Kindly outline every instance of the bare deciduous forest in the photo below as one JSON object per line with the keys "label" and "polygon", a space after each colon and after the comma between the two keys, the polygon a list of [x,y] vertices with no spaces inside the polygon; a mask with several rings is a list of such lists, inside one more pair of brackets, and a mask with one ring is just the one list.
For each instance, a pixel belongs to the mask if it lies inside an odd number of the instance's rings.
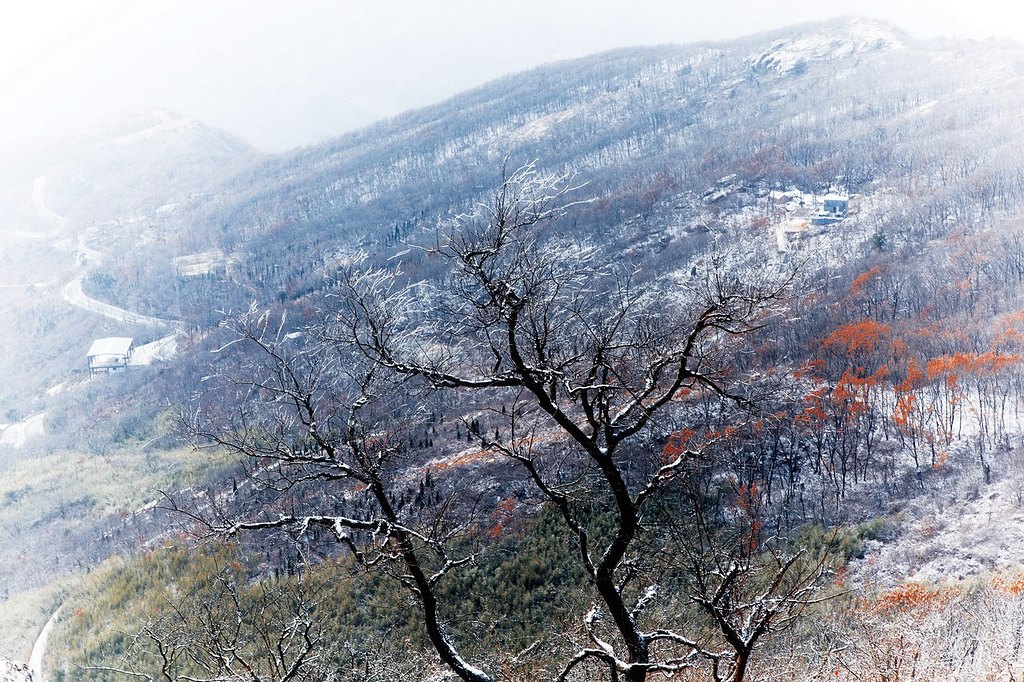
{"label": "bare deciduous forest", "polygon": [[[5,235],[0,310],[18,322],[3,363],[0,524],[11,541],[0,555],[8,613],[0,653],[21,658],[37,621],[57,610],[47,652],[47,680],[603,680],[1021,680],[1024,615],[1024,177],[1019,168],[1024,49],[1013,44],[917,40],[876,21],[834,20],[723,43],[620,50],[523,72],[319,145],[270,156],[205,125],[169,117],[135,119],[24,169],[36,182],[20,202],[28,233]],[[136,360],[126,369],[92,376],[83,363],[86,339],[132,336]]]}

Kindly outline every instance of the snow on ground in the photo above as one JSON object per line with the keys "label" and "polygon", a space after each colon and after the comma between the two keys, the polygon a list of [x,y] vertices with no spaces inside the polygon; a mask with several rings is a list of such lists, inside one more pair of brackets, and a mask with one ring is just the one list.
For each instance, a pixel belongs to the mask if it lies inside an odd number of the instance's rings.
{"label": "snow on ground", "polygon": [[46,232],[39,232],[24,230],[4,230],[0,232],[0,241],[9,240],[20,240],[39,241],[54,238],[59,233],[55,230],[51,230]]}
{"label": "snow on ground", "polygon": [[35,679],[41,681],[41,677],[34,677],[27,664],[9,660],[5,658],[0,658],[0,682],[31,682]]}
{"label": "snow on ground", "polygon": [[207,275],[213,272],[219,267],[227,267],[227,260],[222,250],[216,249],[203,252],[175,257],[171,262],[181,277],[190,277]]}
{"label": "snow on ground", "polygon": [[906,524],[896,541],[887,543],[871,542],[866,557],[857,563],[854,572],[862,583],[873,585],[891,585],[902,582],[948,583],[966,580],[990,573],[1019,571],[1024,562],[1024,475],[1009,475],[985,485],[978,471],[966,474],[974,481],[962,486],[937,484],[922,498],[911,502],[907,515],[913,519]]}
{"label": "snow on ground", "polygon": [[517,129],[510,131],[509,136],[513,141],[534,140],[542,139],[550,129],[574,117],[584,110],[583,104],[579,104],[565,109],[554,111],[548,114],[540,116],[525,123]]}
{"label": "snow on ground", "polygon": [[62,298],[68,303],[123,323],[160,328],[173,327],[175,322],[133,312],[116,306],[90,298],[84,292],[82,288],[83,274],[66,283],[62,289]]}
{"label": "snow on ground", "polygon": [[[29,681],[43,682],[44,678],[43,671],[43,662],[48,642],[49,636],[61,611],[59,607],[51,616],[40,632],[33,646],[30,657],[29,664],[25,667],[30,671]],[[0,682],[5,682],[1,677]]]}
{"label": "snow on ground", "polygon": [[65,391],[68,385],[66,382],[61,382],[47,389],[45,393],[49,396],[56,395]]}
{"label": "snow on ground", "polygon": [[[1018,573],[1024,565],[1024,441],[1020,436],[1010,437],[1002,447],[985,449],[985,461],[991,470],[987,483],[978,453],[981,427],[969,399],[960,411],[956,427],[957,435],[949,452],[949,461],[928,472],[922,483],[921,494],[906,501],[901,513],[907,519],[896,540],[888,543],[871,542],[866,556],[853,571],[864,584],[891,585],[906,581],[940,583],[964,581],[991,573]],[[1012,412],[1007,414],[1005,427],[1008,433],[1024,434],[1024,415]],[[898,464],[903,470],[912,471],[914,466],[909,459]]]}
{"label": "snow on ground", "polygon": [[193,121],[175,116],[166,111],[158,110],[147,114],[152,118],[145,127],[118,137],[113,143],[118,146],[123,146],[147,139],[160,138],[167,132],[194,128],[197,124]]}
{"label": "snow on ground", "polygon": [[13,284],[0,284],[0,289],[25,289],[36,288],[40,289],[48,287],[57,283],[59,280],[55,279],[44,282],[33,282]]}
{"label": "snow on ground", "polygon": [[48,181],[46,176],[39,176],[33,182],[33,186],[32,201],[39,215],[43,218],[56,224],[59,229],[65,227],[68,223],[67,219],[51,210],[45,203],[45,197]]}
{"label": "snow on ground", "polygon": [[765,52],[751,60],[752,68],[764,71],[775,71],[783,74],[792,72],[808,62],[833,61],[852,54],[902,46],[902,41],[890,28],[876,22],[864,20],[850,22],[841,30],[824,29],[819,33],[796,39],[778,40]]}
{"label": "snow on ground", "polygon": [[102,254],[98,251],[87,246],[83,237],[79,235],[76,240],[69,238],[63,239],[58,241],[53,244],[54,248],[72,254],[81,262],[90,261],[97,264],[101,263],[103,259]]}

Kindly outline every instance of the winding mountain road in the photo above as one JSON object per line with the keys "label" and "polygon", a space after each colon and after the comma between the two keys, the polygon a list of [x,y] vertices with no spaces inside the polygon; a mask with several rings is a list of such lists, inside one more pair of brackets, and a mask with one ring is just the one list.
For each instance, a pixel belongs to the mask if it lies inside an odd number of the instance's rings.
{"label": "winding mountain road", "polygon": [[50,209],[45,202],[45,197],[48,180],[46,176],[36,177],[33,183],[32,202],[40,216],[45,219],[54,223],[58,231],[64,228],[68,225],[68,220],[63,216],[58,214]]}
{"label": "winding mountain road", "polygon": [[133,312],[123,308],[91,298],[85,294],[82,288],[82,283],[85,275],[81,274],[66,283],[62,288],[61,292],[63,300],[75,306],[123,323],[158,328],[173,328],[177,327],[177,322]]}
{"label": "winding mountain road", "polygon": [[[61,296],[64,301],[79,308],[98,314],[122,323],[161,329],[179,329],[179,322],[134,312],[115,305],[94,299],[85,294],[82,287],[86,273],[81,273],[65,283],[61,289]],[[46,203],[47,176],[42,176],[35,179],[33,186],[32,202],[40,216],[56,226],[49,236],[56,236],[69,225],[69,220],[52,210]],[[102,263],[103,254],[95,249],[89,248],[81,238],[75,240],[68,238],[54,242],[55,248],[75,254],[81,263]]]}
{"label": "winding mountain road", "polygon": [[[152,361],[170,359],[176,353],[180,322],[134,312],[90,297],[83,292],[82,284],[88,270],[71,277],[61,288],[61,298],[69,304],[122,323],[172,331],[168,335],[138,349],[137,364],[147,364]],[[0,235],[14,238],[38,240],[50,239],[54,248],[75,254],[80,266],[102,262],[102,254],[86,245],[83,239],[60,239],[61,234],[69,224],[68,220],[48,207],[45,201],[47,181],[45,176],[34,180],[32,200],[39,215],[56,226],[48,233],[5,232]],[[32,682],[45,681],[43,664],[48,638],[62,610],[59,606],[42,628],[34,643],[28,665]],[[24,443],[31,436],[42,432],[45,411],[0,431],[0,443],[17,446]],[[15,285],[17,286],[43,286],[57,284],[59,278],[47,283]]]}
{"label": "winding mountain road", "polygon": [[31,676],[33,682],[44,682],[43,660],[49,637],[59,615],[62,607],[58,607],[51,616],[40,632],[35,641],[32,649],[28,665]]}
{"label": "winding mountain road", "polygon": [[44,433],[44,419],[47,412],[41,412],[7,427],[0,432],[0,445],[6,445],[17,448],[24,446],[29,439]]}

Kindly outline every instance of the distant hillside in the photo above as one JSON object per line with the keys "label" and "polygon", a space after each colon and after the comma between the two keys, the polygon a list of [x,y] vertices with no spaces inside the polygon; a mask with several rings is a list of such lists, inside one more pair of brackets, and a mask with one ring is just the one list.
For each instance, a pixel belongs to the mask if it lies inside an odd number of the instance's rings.
{"label": "distant hillside", "polygon": [[259,155],[247,143],[226,133],[165,111],[149,111],[118,121],[58,144],[51,150],[54,160],[53,166],[44,171],[48,179],[48,204],[54,211],[80,223],[138,219],[151,214],[161,206],[195,198],[205,192],[210,182],[255,159]]}
{"label": "distant hillside", "polygon": [[651,277],[690,273],[692,257],[710,245],[742,247],[774,267],[795,255],[777,252],[779,225],[792,218],[792,196],[806,196],[809,203],[830,191],[855,194],[856,218],[805,243],[801,259],[804,275],[842,266],[854,274],[883,249],[896,259],[952,232],[1015,225],[1024,199],[1019,111],[1024,105],[1024,49],[1014,44],[914,41],[895,28],[872,21],[845,19],[799,26],[728,42],[620,50],[511,75],[439,103],[318,145],[275,156],[260,155],[232,136],[164,112],[145,114],[81,137],[43,168],[46,210],[65,217],[68,235],[103,258],[88,269],[86,293],[142,313],[178,319],[194,330],[217,324],[223,312],[244,309],[250,302],[295,301],[314,291],[354,252],[364,251],[380,263],[400,252],[405,269],[430,276],[432,264],[405,244],[428,240],[435,225],[470,209],[499,182],[503,168],[535,160],[542,169],[577,174],[580,199],[593,198],[560,227]]}
{"label": "distant hillside", "polygon": [[[181,179],[204,177],[203,192],[147,219],[173,226],[174,241],[152,245],[156,257],[130,266],[143,269],[136,276],[153,285],[174,275],[168,264],[174,256],[218,250],[235,262],[234,285],[226,281],[216,306],[235,307],[259,290],[267,299],[296,296],[317,286],[338,250],[388,251],[396,240],[413,239],[440,219],[466,210],[498,181],[505,158],[512,167],[534,158],[546,169],[576,173],[597,203],[581,215],[577,229],[593,239],[617,241],[619,250],[644,241],[689,251],[668,228],[712,223],[726,204],[709,207],[700,199],[717,179],[732,175],[752,194],[732,196],[728,205],[736,209],[771,189],[913,194],[915,202],[883,217],[879,229],[899,232],[910,210],[921,229],[940,229],[939,208],[958,187],[994,186],[1007,191],[1006,206],[1019,204],[1018,153],[1019,122],[1012,114],[1024,101],[1024,52],[1016,45],[914,42],[890,26],[862,20],[841,20],[802,26],[725,43],[623,50],[555,64],[495,81],[434,106],[411,112],[323,144],[257,160],[218,140],[204,165],[175,166],[175,158],[148,144],[131,148],[152,165],[148,181],[131,180],[122,161],[94,169],[97,179],[118,168],[127,175],[107,186],[147,187],[160,173]],[[65,171],[62,203],[100,216],[102,191],[74,199],[74,178]],[[228,159],[249,163],[233,175],[228,162],[215,183],[212,168]],[[203,128],[189,128],[188,140],[210,141]],[[112,227],[103,238],[117,245],[123,227]]]}

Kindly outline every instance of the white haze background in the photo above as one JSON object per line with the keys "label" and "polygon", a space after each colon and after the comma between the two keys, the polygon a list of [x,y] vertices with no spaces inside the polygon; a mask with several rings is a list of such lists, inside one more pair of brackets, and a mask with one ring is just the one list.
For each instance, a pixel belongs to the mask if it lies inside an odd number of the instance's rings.
{"label": "white haze background", "polygon": [[425,105],[496,77],[547,62],[581,56],[615,47],[720,40],[806,21],[849,15],[883,19],[908,30],[913,37],[947,36],[1024,39],[1024,10],[1001,0],[920,2],[787,0],[779,2],[724,0],[716,2],[633,0],[627,3],[604,0],[375,0],[371,2],[316,0],[84,0],[23,0],[19,5],[8,1],[0,12],[0,154],[16,145],[23,148],[136,111],[161,108],[223,128],[270,152],[312,143],[414,107]]}

